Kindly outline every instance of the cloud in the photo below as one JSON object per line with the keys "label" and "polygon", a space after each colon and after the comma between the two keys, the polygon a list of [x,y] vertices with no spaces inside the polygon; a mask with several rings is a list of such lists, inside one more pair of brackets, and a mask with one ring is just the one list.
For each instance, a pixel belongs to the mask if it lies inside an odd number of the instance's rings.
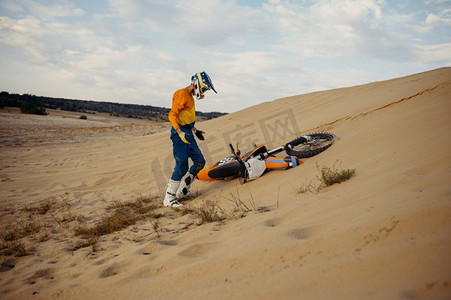
{"label": "cloud", "polygon": [[276,52],[250,51],[251,52],[231,53],[222,53],[219,61],[214,64],[215,70],[224,70],[218,80],[218,89],[233,103],[243,102],[243,99],[254,99],[258,95],[260,101],[268,101],[282,95],[287,95],[286,90],[291,82],[285,78],[294,72],[300,72],[295,63],[285,59],[285,57]]}
{"label": "cloud", "polygon": [[419,7],[418,2],[396,2],[376,0],[353,1],[349,0],[289,1],[272,0],[245,5],[247,1],[155,0],[150,1],[127,0],[111,0],[107,2],[95,2],[95,13],[91,4],[65,0],[5,0],[0,3],[5,12],[0,15],[0,63],[5,71],[0,76],[0,80],[10,92],[33,93],[50,96],[170,106],[173,90],[186,86],[194,72],[204,70],[210,74],[219,94],[207,95],[208,99],[199,103],[200,110],[232,111],[281,97],[323,89],[345,86],[407,74],[449,64],[450,43],[449,32],[450,12],[444,1],[430,1],[427,5]]}
{"label": "cloud", "polygon": [[426,4],[430,4],[433,3],[431,4],[438,3],[436,4],[447,3],[451,3],[451,0],[426,0]]}
{"label": "cloud", "polygon": [[81,9],[76,7],[71,1],[65,0],[58,0],[50,2],[48,1],[24,0],[2,0],[1,6],[10,11],[17,13],[26,13],[38,17],[42,19],[51,19],[59,17],[81,16],[84,15],[84,11]]}
{"label": "cloud", "polygon": [[414,52],[416,56],[416,60],[424,64],[433,63],[440,62],[438,63],[446,62],[447,66],[451,65],[451,43],[442,43],[444,44],[430,45],[419,45],[415,47]]}
{"label": "cloud", "polygon": [[426,19],[425,24],[433,26],[438,25],[438,26],[442,25],[451,26],[451,9],[447,9],[440,12],[438,13],[440,14],[429,13]]}
{"label": "cloud", "polygon": [[230,41],[236,41],[243,37],[251,35],[266,35],[271,29],[271,19],[260,11],[244,6],[239,6],[233,1],[212,0],[208,1],[199,0],[187,1],[174,0],[168,1],[109,0],[112,8],[116,15],[121,18],[134,19],[140,24],[145,23],[147,31],[162,33],[167,37],[175,39],[201,47],[213,46],[226,43]]}
{"label": "cloud", "polygon": [[380,28],[378,24],[384,19],[383,10],[379,2],[370,0],[362,1],[327,1],[323,0],[309,6],[291,4],[287,2],[265,5],[265,9],[277,16],[281,27],[287,33],[281,48],[285,48],[302,57],[324,58],[328,59],[352,55],[367,55],[372,47],[367,45],[379,44],[385,42],[393,47],[393,41],[399,37],[389,33]]}
{"label": "cloud", "polygon": [[39,20],[32,16],[28,16],[22,19],[16,20],[6,17],[1,16],[0,19],[0,43],[7,46],[21,50],[23,53],[33,61],[38,62],[42,62],[47,60],[47,58],[43,51],[46,47],[45,43],[42,41],[42,37],[46,35],[46,31]]}
{"label": "cloud", "polygon": [[[308,58],[333,60],[346,58],[352,60],[359,58],[365,58],[404,63],[418,60],[422,63],[446,61],[448,57],[444,54],[448,48],[447,43],[440,43],[434,42],[434,46],[426,46],[429,40],[435,38],[430,34],[435,24],[440,27],[451,25],[450,9],[441,10],[436,7],[429,7],[428,10],[439,10],[437,14],[429,13],[425,21],[418,18],[421,12],[416,9],[387,6],[387,2],[374,0],[356,1],[346,0],[340,1],[320,0],[309,6],[287,2],[273,1],[264,6],[265,10],[277,16],[278,24],[285,34],[283,40],[283,44],[276,48],[288,50],[300,58]],[[432,53],[433,59],[426,59],[426,55]]]}

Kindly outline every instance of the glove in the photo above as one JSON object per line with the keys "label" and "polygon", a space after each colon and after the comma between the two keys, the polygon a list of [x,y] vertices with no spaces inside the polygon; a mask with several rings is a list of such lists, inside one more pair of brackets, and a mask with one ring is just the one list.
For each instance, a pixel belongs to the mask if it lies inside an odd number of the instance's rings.
{"label": "glove", "polygon": [[196,129],[195,134],[198,139],[203,141],[204,139],[204,135],[203,137],[204,132],[199,130],[197,130]]}
{"label": "glove", "polygon": [[190,144],[188,140],[186,138],[186,133],[182,131],[182,132],[179,133],[179,136],[182,141],[186,144]]}

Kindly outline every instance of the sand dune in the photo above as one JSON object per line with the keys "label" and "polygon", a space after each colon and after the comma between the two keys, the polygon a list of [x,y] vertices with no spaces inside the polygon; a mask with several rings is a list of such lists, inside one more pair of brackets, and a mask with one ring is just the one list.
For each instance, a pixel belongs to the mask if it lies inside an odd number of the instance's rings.
{"label": "sand dune", "polygon": [[[195,197],[185,202],[186,211],[163,208],[157,195],[163,193],[173,165],[167,126],[97,115],[81,121],[76,115],[60,115],[54,111],[47,117],[29,116],[0,111],[1,155],[0,175],[2,248],[0,282],[1,299],[363,299],[451,299],[451,167],[450,142],[451,122],[451,68],[444,68],[397,79],[279,99],[211,120],[197,123],[197,127],[206,132],[206,141],[199,143],[209,163],[229,155],[227,143],[238,143],[243,151],[254,143],[266,142],[269,147],[279,146],[301,133],[327,131],[336,134],[336,141],[331,148],[290,170],[269,172],[257,180],[241,185],[236,181],[194,182]],[[114,203],[135,200],[139,195],[160,206],[155,209],[157,218],[146,218],[122,230],[100,237],[97,245],[74,250],[74,244],[83,239],[73,234],[79,226],[92,226],[108,213],[107,209]],[[317,186],[320,166],[354,168],[357,174],[346,182],[315,191],[299,192],[310,185]],[[25,246],[28,256],[5,255],[6,234],[30,224],[38,225],[34,232],[17,240]],[[225,220],[201,224],[192,209],[214,203]],[[46,205],[50,207],[44,212],[38,209]]]}

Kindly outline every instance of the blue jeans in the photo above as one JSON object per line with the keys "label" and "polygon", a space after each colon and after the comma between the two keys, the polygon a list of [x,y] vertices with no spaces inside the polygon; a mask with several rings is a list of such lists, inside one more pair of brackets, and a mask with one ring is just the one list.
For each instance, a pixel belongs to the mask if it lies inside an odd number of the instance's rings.
{"label": "blue jeans", "polygon": [[190,173],[196,176],[199,171],[202,170],[205,164],[205,160],[203,155],[196,142],[194,135],[191,128],[181,126],[180,129],[187,134],[185,136],[190,143],[191,144],[187,144],[182,141],[174,128],[171,128],[171,139],[173,143],[173,153],[175,160],[175,165],[174,170],[172,174],[171,179],[175,181],[180,181],[183,176],[187,173],[188,169],[188,161],[189,157],[192,160],[193,164],[189,170]]}

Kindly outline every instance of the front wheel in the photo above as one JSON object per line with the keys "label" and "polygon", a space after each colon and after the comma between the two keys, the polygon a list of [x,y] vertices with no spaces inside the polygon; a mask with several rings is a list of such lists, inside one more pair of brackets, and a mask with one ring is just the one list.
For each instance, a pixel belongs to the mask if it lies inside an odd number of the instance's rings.
{"label": "front wheel", "polygon": [[308,134],[306,139],[306,136],[302,136],[295,139],[291,141],[285,145],[285,150],[288,155],[293,156],[300,158],[307,158],[312,157],[324,151],[332,145],[334,141],[334,135],[329,133],[315,133],[313,134]]}

